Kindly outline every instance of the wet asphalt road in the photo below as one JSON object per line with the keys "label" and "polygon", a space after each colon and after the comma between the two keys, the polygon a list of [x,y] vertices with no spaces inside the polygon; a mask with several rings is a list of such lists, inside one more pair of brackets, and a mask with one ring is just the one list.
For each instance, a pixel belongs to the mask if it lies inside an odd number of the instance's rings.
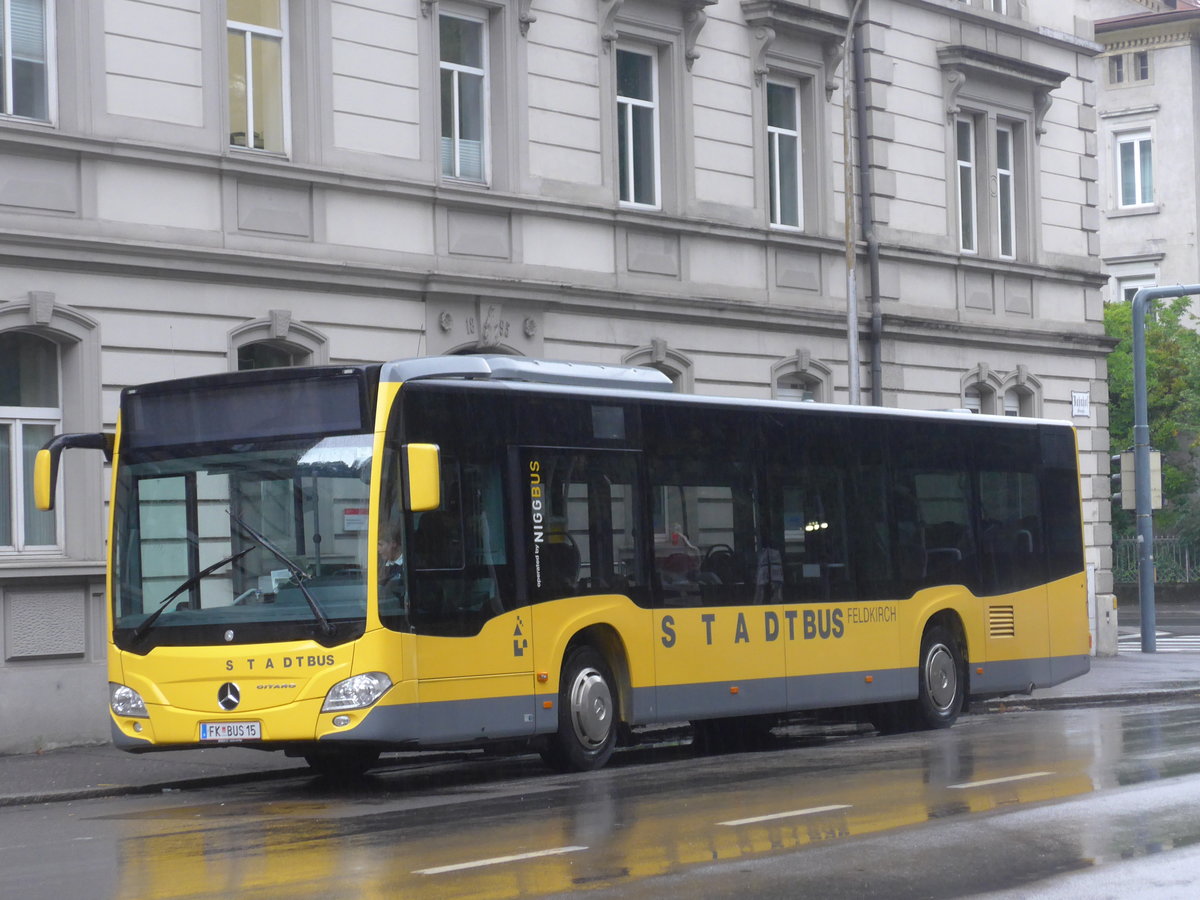
{"label": "wet asphalt road", "polygon": [[683,742],[626,750],[600,773],[549,775],[535,757],[486,758],[478,753],[385,769],[357,786],[338,786],[308,776],[165,794],[7,808],[0,815],[0,864],[6,895],[25,897],[417,897],[492,898],[579,895],[601,897],[958,897],[980,892],[1054,885],[1065,874],[1112,869],[1200,843],[1200,706],[1179,705],[1150,708],[1110,707],[968,716],[952,730],[882,738],[852,728],[791,730],[760,751],[701,757]]}

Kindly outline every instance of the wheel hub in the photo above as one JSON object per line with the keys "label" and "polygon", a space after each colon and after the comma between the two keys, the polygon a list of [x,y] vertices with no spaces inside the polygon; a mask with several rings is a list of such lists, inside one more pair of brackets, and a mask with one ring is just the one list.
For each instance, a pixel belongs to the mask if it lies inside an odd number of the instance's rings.
{"label": "wheel hub", "polygon": [[951,708],[957,694],[957,673],[953,655],[944,644],[938,644],[930,649],[925,668],[926,683],[929,699],[938,711],[945,712]]}
{"label": "wheel hub", "polygon": [[602,746],[608,738],[611,729],[612,699],[608,686],[600,672],[593,668],[587,668],[579,672],[572,687],[571,696],[571,718],[577,738],[590,749]]}

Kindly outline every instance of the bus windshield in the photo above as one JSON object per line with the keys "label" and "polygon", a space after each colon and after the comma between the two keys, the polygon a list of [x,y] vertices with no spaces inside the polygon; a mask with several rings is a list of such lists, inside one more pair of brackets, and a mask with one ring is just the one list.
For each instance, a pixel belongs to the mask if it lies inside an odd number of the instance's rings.
{"label": "bus windshield", "polygon": [[292,640],[310,637],[340,643],[362,633],[366,606],[366,572],[372,563],[367,544],[371,435],[366,433],[319,438],[268,440],[204,447],[133,451],[120,459],[116,497],[114,570],[114,637],[120,647],[138,652],[163,644],[187,645]]}

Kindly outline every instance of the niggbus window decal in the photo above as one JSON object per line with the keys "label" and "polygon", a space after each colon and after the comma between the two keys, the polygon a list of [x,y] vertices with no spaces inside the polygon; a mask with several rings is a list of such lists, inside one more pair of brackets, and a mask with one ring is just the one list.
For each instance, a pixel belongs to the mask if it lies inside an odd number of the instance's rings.
{"label": "niggbus window decal", "polygon": [[532,600],[543,600],[574,595],[608,592],[626,594],[630,589],[645,585],[637,542],[636,467],[632,454],[561,450],[529,449],[523,459],[525,527],[528,567],[527,580]]}

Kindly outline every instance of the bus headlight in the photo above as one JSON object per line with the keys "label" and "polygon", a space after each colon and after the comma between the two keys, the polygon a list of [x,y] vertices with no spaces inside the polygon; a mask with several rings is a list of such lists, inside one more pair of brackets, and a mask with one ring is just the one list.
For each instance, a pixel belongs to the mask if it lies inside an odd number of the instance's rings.
{"label": "bus headlight", "polygon": [[110,707],[116,716],[149,718],[144,701],[138,692],[124,685],[110,682]]}
{"label": "bus headlight", "polygon": [[332,712],[364,708],[373,705],[392,685],[389,677],[381,672],[371,672],[354,676],[337,683],[329,690],[322,708],[322,712]]}

